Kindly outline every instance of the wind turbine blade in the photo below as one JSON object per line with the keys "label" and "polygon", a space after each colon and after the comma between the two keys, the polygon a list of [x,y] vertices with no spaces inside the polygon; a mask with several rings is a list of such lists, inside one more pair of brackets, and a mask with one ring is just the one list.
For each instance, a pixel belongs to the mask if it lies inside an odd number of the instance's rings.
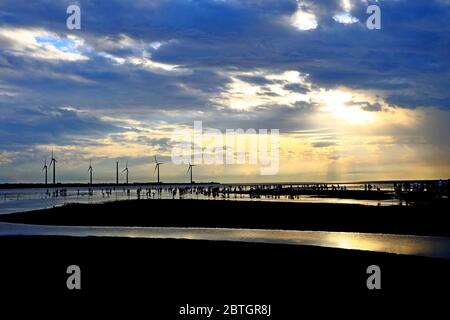
{"label": "wind turbine blade", "polygon": [[156,172],[158,165],[155,165],[154,174]]}
{"label": "wind turbine blade", "polygon": [[189,166],[187,170],[187,172],[188,174],[191,169],[191,166]]}

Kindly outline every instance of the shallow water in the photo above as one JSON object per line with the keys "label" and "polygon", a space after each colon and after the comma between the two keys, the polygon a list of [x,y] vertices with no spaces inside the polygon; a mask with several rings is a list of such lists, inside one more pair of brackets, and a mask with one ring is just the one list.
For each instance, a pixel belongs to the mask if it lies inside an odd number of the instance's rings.
{"label": "shallow water", "polygon": [[253,229],[203,228],[177,228],[145,227],[96,227],[74,226],[52,226],[6,223],[0,223],[0,236],[11,236],[15,235],[30,236],[65,236],[84,237],[88,236],[111,237],[144,238],[171,239],[186,239],[220,241],[229,241],[263,243],[274,243],[296,245],[303,245],[368,251],[421,256],[436,258],[450,259],[450,238],[444,237],[379,234],[340,232],[304,231],[271,230]]}
{"label": "shallow water", "polygon": [[[91,188],[91,193],[88,188],[65,188],[68,192],[64,195],[58,194],[58,197],[53,192],[59,189],[50,188],[46,189],[41,188],[19,189],[6,189],[0,190],[0,214],[4,214],[18,212],[49,208],[70,203],[99,203],[118,200],[137,199],[137,187],[129,186],[130,194],[128,194],[126,189],[122,187],[116,189],[112,188],[108,188],[97,187]],[[345,204],[378,205],[382,206],[399,204],[399,200],[363,200],[332,198],[327,198],[311,196],[303,196],[292,198],[285,196],[278,198],[260,197],[262,198],[250,198],[248,194],[231,194],[227,197],[218,196],[214,198],[206,196],[202,194],[190,193],[186,193],[181,196],[177,194],[174,199],[195,199],[218,200],[237,200],[291,202],[338,203]],[[172,194],[166,190],[162,190],[162,192],[148,195],[144,192],[141,195],[141,199],[173,199]]]}

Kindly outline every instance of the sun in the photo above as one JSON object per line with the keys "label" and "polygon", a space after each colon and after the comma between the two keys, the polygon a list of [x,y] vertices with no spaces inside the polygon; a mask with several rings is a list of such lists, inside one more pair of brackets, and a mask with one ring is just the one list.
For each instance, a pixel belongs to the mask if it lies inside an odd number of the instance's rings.
{"label": "sun", "polygon": [[342,120],[350,124],[364,124],[370,122],[374,120],[374,115],[372,112],[366,111],[356,104],[351,104],[353,96],[350,92],[331,90],[329,91],[323,91],[316,95],[316,99],[323,105],[320,109],[320,111],[331,114],[334,118]]}

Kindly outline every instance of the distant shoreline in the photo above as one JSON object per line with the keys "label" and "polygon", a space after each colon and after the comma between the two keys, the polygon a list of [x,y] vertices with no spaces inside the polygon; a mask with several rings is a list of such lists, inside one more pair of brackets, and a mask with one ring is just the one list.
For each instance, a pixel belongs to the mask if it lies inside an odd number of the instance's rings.
{"label": "distant shoreline", "polygon": [[19,189],[46,188],[50,189],[59,188],[96,188],[100,187],[115,188],[135,187],[150,186],[158,187],[169,186],[181,186],[192,185],[196,186],[209,185],[221,185],[217,182],[193,183],[194,184],[186,183],[168,183],[146,182],[143,183],[128,183],[130,184],[122,183],[117,184],[115,183],[96,183],[92,184],[84,183],[60,183],[54,184],[32,183],[8,183],[0,184],[0,190],[5,189]]}
{"label": "distant shoreline", "polygon": [[36,188],[72,188],[81,187],[86,188],[95,187],[128,187],[151,186],[159,187],[170,186],[202,186],[207,185],[230,186],[254,186],[263,185],[267,186],[272,185],[272,186],[279,185],[312,185],[329,184],[327,185],[338,184],[342,185],[351,184],[389,184],[409,182],[410,183],[422,183],[442,181],[448,181],[450,178],[445,179],[415,179],[393,180],[381,180],[355,181],[347,182],[325,181],[320,181],[288,182],[232,182],[228,183],[224,182],[195,182],[191,183],[187,182],[163,182],[159,183],[155,182],[138,182],[126,184],[127,183],[95,183],[91,184],[87,183],[58,183],[54,184],[48,183],[49,184],[39,183],[0,183],[0,189]]}

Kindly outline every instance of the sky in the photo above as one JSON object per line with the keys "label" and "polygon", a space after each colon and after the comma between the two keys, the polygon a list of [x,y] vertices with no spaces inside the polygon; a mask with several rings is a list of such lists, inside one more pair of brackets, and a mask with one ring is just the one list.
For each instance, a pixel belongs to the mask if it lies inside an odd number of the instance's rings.
{"label": "sky", "polygon": [[[98,1],[0,0],[0,182],[43,182],[43,161],[49,162],[53,149],[57,162],[57,181],[62,182],[84,182],[88,180],[88,166],[92,162],[95,182],[115,181],[115,162],[119,161],[121,172],[128,161],[130,182],[154,181],[154,155],[161,161],[161,177],[164,182],[188,182],[187,166],[173,163],[171,156],[175,144],[174,133],[192,128],[195,121],[202,121],[203,127],[220,130],[247,129],[279,129],[279,171],[272,175],[261,175],[259,166],[254,164],[200,165],[194,168],[194,180],[232,182],[267,181],[353,181],[399,179],[437,179],[450,177],[450,0],[321,0],[140,0],[130,1],[120,0]],[[66,9],[71,3],[81,7],[81,30],[68,30]],[[377,4],[381,10],[381,30],[367,29],[367,6]]]}

